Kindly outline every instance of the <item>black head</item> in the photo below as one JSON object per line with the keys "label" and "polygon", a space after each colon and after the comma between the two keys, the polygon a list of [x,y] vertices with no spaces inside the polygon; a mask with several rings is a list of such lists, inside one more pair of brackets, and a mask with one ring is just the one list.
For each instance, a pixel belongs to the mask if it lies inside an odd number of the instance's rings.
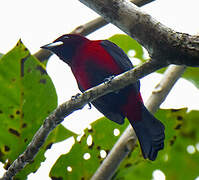
{"label": "black head", "polygon": [[66,34],[56,39],[56,40],[49,44],[42,46],[41,48],[49,50],[56,54],[57,56],[65,62],[70,65],[72,58],[75,54],[77,49],[84,43],[90,40],[80,35],[74,34]]}

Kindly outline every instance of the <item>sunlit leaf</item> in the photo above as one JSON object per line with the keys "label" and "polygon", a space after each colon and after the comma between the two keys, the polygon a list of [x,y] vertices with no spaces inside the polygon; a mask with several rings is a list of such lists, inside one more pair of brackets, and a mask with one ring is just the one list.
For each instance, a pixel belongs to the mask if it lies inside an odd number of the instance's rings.
{"label": "sunlit leaf", "polygon": [[185,72],[182,77],[188,80],[194,84],[198,89],[199,87],[199,68],[193,67],[187,67],[186,71]]}
{"label": "sunlit leaf", "polygon": [[[44,119],[57,107],[57,95],[53,84],[45,69],[45,66],[39,62],[36,58],[32,56],[28,50],[20,40],[15,47],[9,52],[0,58],[0,85],[1,83],[0,93],[0,161],[5,164],[5,169],[23,152],[35,133],[39,129]],[[22,179],[26,179],[26,176],[31,172],[35,172],[45,158],[44,153],[50,146],[53,142],[57,142],[66,138],[73,134],[62,126],[58,126],[54,132],[50,136],[34,161],[18,174],[17,178]]]}

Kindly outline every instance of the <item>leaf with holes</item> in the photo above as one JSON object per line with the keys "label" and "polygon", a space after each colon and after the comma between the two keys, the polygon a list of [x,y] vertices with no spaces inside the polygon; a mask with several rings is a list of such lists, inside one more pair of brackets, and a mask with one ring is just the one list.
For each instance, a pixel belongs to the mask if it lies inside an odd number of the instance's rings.
{"label": "leaf with holes", "polygon": [[92,123],[91,128],[86,130],[83,136],[80,141],[76,141],[70,152],[67,154],[61,155],[51,170],[50,175],[51,179],[65,179],[69,180],[78,179],[86,179],[84,180],[90,179],[92,175],[100,165],[104,158],[108,153],[111,149],[121,133],[122,133],[127,126],[129,122],[126,120],[124,125],[119,125],[111,121],[104,117]]}
{"label": "leaf with holes", "polygon": [[[43,121],[57,105],[57,97],[55,89],[52,82],[45,69],[45,66],[39,62],[36,58],[32,56],[28,50],[20,40],[15,47],[9,52],[0,58],[0,82],[1,86],[0,91],[0,131],[0,161],[5,164],[5,169],[23,152],[35,133],[41,125]],[[41,151],[39,153],[35,160],[16,176],[20,179],[26,179],[26,176],[31,172],[36,171],[40,164],[44,159],[44,152],[53,142],[57,142],[66,138],[72,135],[72,133],[61,126],[59,126],[51,135]]]}
{"label": "leaf with holes", "polygon": [[[134,179],[138,180],[147,179],[153,179],[152,174],[155,170],[159,169],[165,173],[166,179],[173,179],[177,180],[186,179],[194,179],[198,176],[199,158],[199,148],[197,149],[195,148],[199,146],[199,138],[198,123],[199,111],[195,111],[187,112],[186,108],[182,109],[159,110],[156,115],[159,120],[160,118],[165,125],[165,133],[166,137],[165,142],[165,146],[164,150],[160,151],[158,157],[155,162],[150,162],[146,160],[135,160],[134,151],[129,157],[124,160],[117,171],[115,175],[115,180],[123,179],[128,180]],[[192,149],[191,154],[187,152],[187,147],[190,147]]]}

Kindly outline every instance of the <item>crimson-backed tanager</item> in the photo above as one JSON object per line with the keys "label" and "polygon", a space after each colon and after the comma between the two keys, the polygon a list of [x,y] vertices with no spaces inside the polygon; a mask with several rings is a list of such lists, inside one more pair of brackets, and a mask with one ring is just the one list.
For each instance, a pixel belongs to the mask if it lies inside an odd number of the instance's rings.
{"label": "crimson-backed tanager", "polygon": [[[123,51],[123,50],[113,43],[107,40],[90,40],[82,36],[75,34],[67,34],[60,37],[51,43],[41,47],[49,50],[56,54],[59,58],[69,65],[76,79],[79,88],[82,92],[105,81],[106,78],[120,74],[133,68],[133,66],[127,55]],[[151,160],[155,160],[159,150],[163,149],[164,145],[164,125],[149,112],[144,105],[140,93],[140,83],[139,81],[118,91],[109,93],[93,101],[92,104],[103,114],[109,119],[120,124],[124,123],[124,119],[126,116],[133,127],[138,138],[144,158],[147,158]]]}

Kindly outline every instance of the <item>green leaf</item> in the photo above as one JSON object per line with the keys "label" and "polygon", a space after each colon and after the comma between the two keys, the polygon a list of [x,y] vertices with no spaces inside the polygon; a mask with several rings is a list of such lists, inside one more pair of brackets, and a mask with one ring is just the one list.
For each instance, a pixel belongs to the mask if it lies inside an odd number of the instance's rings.
{"label": "green leaf", "polygon": [[195,67],[187,67],[186,71],[185,72],[182,77],[193,83],[198,89],[199,87],[199,68]]}
{"label": "green leaf", "polygon": [[[84,180],[90,179],[92,175],[96,170],[103,160],[103,159],[100,155],[100,151],[108,153],[118,138],[118,137],[113,134],[114,129],[118,129],[120,133],[121,134],[127,126],[128,125],[128,121],[126,120],[125,124],[121,126],[108,120],[108,119],[104,117],[92,123],[92,128],[85,131],[85,133],[81,139],[81,141],[76,141],[70,152],[66,154],[60,156],[56,163],[54,165],[50,172],[50,177],[53,179],[65,179],[69,180],[80,179],[86,179]],[[87,143],[87,139],[91,136],[92,138],[92,142],[89,146]],[[87,161],[84,158],[85,153],[89,153],[90,157]],[[72,171],[70,171],[70,168],[72,168]]]}
{"label": "green leaf", "polygon": [[[0,82],[1,86],[0,91],[0,131],[0,161],[5,164],[5,169],[23,152],[35,133],[39,129],[44,119],[57,107],[57,95],[53,84],[45,69],[45,66],[32,56],[28,50],[20,40],[15,47],[9,52],[0,58]],[[22,179],[26,179],[26,176],[31,172],[36,171],[42,161],[45,159],[44,154],[46,148],[49,148],[51,143],[60,141],[72,135],[70,131],[66,130],[63,126],[58,126],[53,133],[52,133],[34,161],[18,174],[17,178]]]}
{"label": "green leaf", "polygon": [[[183,109],[159,110],[156,115],[159,120],[160,118],[165,125],[165,131],[166,137],[165,142],[165,146],[164,150],[160,151],[158,157],[156,161],[152,162],[145,160],[135,161],[135,156],[130,156],[124,160],[117,171],[114,179],[117,180],[123,179],[128,180],[134,179],[139,180],[148,179],[152,179],[152,175],[153,171],[159,169],[165,173],[166,179],[184,180],[191,179],[195,179],[199,175],[198,171],[199,163],[199,152],[196,148],[196,146],[199,142],[198,119],[199,115],[199,111],[195,111],[187,112],[186,108]],[[191,154],[187,153],[187,147],[192,144],[195,149],[195,153]]]}
{"label": "green leaf", "polygon": [[121,48],[122,48],[125,53],[128,53],[130,49],[135,51],[135,56],[133,57],[140,59],[142,61],[144,61],[143,56],[143,51],[142,47],[138,42],[127,35],[121,34],[117,34],[109,38],[110,41],[116,44]]}

